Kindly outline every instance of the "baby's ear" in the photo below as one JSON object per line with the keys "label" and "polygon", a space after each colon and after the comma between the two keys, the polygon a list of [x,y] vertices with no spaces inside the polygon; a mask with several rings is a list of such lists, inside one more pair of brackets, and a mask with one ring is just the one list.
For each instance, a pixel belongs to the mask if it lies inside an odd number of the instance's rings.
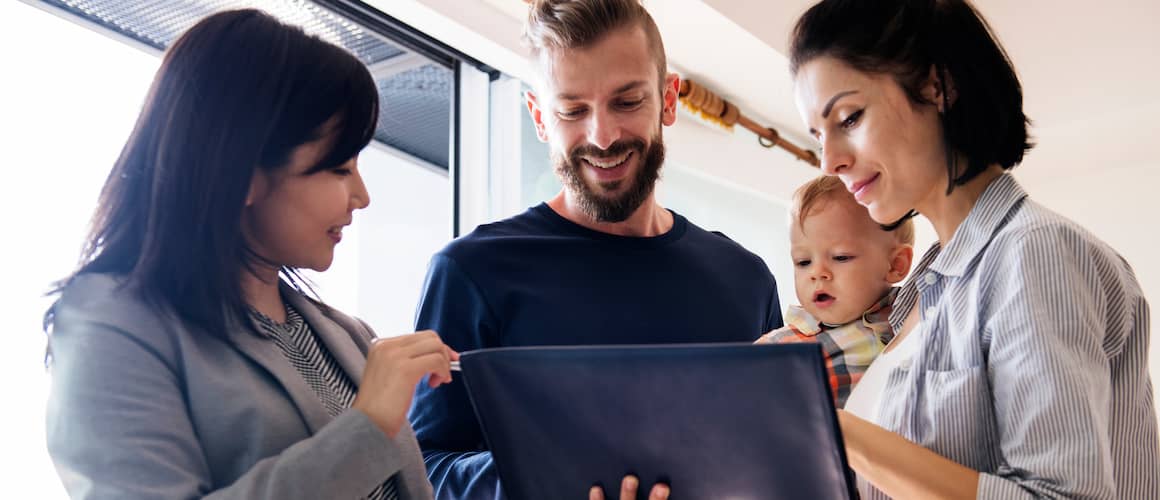
{"label": "baby's ear", "polygon": [[887,281],[892,284],[896,284],[902,281],[909,273],[913,257],[913,246],[900,243],[892,252],[890,258],[890,268],[886,277]]}

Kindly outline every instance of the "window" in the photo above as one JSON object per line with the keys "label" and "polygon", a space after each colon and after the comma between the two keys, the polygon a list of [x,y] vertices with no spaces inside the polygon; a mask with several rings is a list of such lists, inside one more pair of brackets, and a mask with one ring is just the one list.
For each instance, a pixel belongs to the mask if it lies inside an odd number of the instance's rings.
{"label": "window", "polygon": [[4,47],[5,78],[0,79],[0,101],[4,110],[5,179],[0,182],[0,212],[8,229],[0,247],[7,268],[1,302],[9,322],[6,348],[0,351],[0,378],[10,411],[3,412],[3,461],[8,466],[3,496],[26,498],[61,499],[66,497],[48,457],[44,440],[44,413],[47,385],[43,360],[46,339],[41,329],[41,315],[51,302],[43,296],[51,282],[68,274],[75,264],[99,190],[132,127],[158,61],[152,55],[19,2],[0,2],[0,46]]}
{"label": "window", "polygon": [[0,2],[0,43],[4,51],[5,78],[0,79],[0,108],[4,109],[5,178],[0,183],[0,212],[8,229],[0,254],[10,269],[0,297],[5,312],[11,311],[9,343],[0,355],[5,397],[20,409],[3,415],[4,451],[0,453],[11,472],[4,495],[29,498],[66,498],[44,446],[44,411],[47,383],[43,361],[45,337],[41,331],[42,314],[51,302],[44,295],[51,283],[73,270],[102,184],[131,130],[159,61],[160,51],[188,26],[211,11],[254,5],[347,48],[366,62],[378,82],[383,110],[375,139],[359,159],[373,203],[358,214],[338,250],[333,268],[324,274],[309,274],[323,300],[348,313],[359,315],[383,336],[411,332],[415,307],[430,256],[451,239],[458,145],[486,138],[486,127],[459,132],[456,112],[465,81],[486,90],[491,73],[486,67],[398,24],[356,2],[281,0],[200,0],[176,3],[165,0],[31,0],[27,2]]}

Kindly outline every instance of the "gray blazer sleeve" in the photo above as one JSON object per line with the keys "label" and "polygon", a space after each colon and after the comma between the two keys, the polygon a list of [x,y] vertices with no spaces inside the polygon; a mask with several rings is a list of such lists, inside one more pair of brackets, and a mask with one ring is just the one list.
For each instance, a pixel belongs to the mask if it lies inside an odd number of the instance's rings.
{"label": "gray blazer sleeve", "polygon": [[[202,498],[274,499],[362,498],[397,472],[400,499],[427,498],[431,496],[411,430],[406,429],[392,440],[361,411],[350,409],[333,419],[316,432],[275,453],[242,446],[228,458],[236,464],[209,463],[196,424],[191,420],[178,344],[157,333],[130,332],[122,321],[101,321],[78,314],[62,318],[59,313],[51,339],[51,392],[47,414],[47,445],[58,472],[72,499],[177,499]],[[262,395],[257,393],[247,401],[225,400],[208,402],[220,406],[223,415],[260,410]],[[232,467],[242,472],[228,485],[211,471]],[[262,436],[238,436],[238,441],[262,442]],[[150,320],[140,324],[147,329]]]}

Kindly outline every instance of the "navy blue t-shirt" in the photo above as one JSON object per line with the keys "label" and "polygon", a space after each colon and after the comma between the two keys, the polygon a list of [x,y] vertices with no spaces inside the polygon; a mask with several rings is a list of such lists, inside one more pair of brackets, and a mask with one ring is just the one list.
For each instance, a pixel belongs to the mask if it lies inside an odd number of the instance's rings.
{"label": "navy blue t-shirt", "polygon": [[[783,326],[775,281],[763,260],[721,234],[703,230],[675,212],[671,231],[652,238],[625,237],[594,231],[567,220],[542,203],[510,219],[478,227],[475,231],[454,241],[433,257],[417,313],[416,330],[435,329],[449,346],[460,352],[482,348],[545,345],[637,344],[754,341],[764,333]],[[462,381],[458,381],[432,390],[424,383],[419,384],[409,416],[419,441],[437,498],[498,499],[498,478]]]}

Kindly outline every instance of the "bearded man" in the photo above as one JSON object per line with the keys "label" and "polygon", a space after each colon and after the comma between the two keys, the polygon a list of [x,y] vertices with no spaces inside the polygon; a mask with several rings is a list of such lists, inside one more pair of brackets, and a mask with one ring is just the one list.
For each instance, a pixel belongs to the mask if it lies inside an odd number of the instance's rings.
{"label": "bearded man", "polygon": [[[498,347],[560,345],[750,342],[783,324],[774,278],[762,260],[722,234],[702,229],[657,202],[654,189],[665,158],[662,128],[676,123],[679,77],[667,71],[664,48],[655,22],[637,0],[540,0],[532,2],[524,32],[539,78],[525,98],[540,139],[549,144],[554,168],[564,187],[557,196],[507,220],[480,226],[434,255],[417,314],[416,330],[435,329],[447,345],[458,351]],[[410,415],[438,499],[494,499],[503,497],[494,465],[461,380],[433,389],[419,383]]]}

